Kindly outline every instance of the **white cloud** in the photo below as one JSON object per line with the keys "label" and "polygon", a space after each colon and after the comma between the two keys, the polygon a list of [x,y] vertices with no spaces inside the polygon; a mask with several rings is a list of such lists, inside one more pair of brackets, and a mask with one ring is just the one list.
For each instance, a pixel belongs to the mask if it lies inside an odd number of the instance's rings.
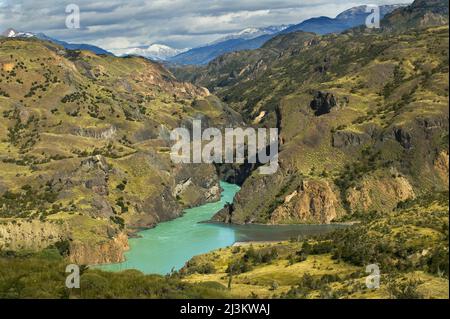
{"label": "white cloud", "polygon": [[[107,1],[91,0],[72,0],[68,2],[55,0],[0,0],[0,29],[6,29],[10,27],[24,31],[43,32],[50,36],[67,41],[88,43],[98,45],[110,50],[120,50],[128,47],[148,45],[152,43],[161,43],[180,48],[197,46],[214,40],[226,34],[250,27],[258,27],[281,24],[298,23],[313,16],[335,16],[342,11],[353,6],[365,4],[361,1],[323,0],[167,0],[111,0]],[[71,2],[78,5],[81,11],[81,29],[71,30],[65,27],[65,6]],[[370,0],[369,3],[382,4],[391,4],[401,2],[412,2],[412,0]]]}

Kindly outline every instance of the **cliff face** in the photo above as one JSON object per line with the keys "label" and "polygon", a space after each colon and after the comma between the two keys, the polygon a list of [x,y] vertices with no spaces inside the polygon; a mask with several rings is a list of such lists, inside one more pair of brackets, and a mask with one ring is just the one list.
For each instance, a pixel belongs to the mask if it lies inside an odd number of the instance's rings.
{"label": "cliff face", "polygon": [[449,187],[449,155],[448,151],[449,150],[440,152],[434,163],[434,168],[437,172],[442,181],[447,188]]}
{"label": "cliff face", "polygon": [[93,264],[116,263],[125,261],[124,252],[129,249],[128,242],[128,236],[124,233],[119,233],[117,236],[110,240],[95,244],[87,242],[80,242],[78,241],[71,244],[69,260],[74,263],[80,265]]}
{"label": "cliff face", "polygon": [[310,180],[308,181],[303,181],[301,185],[297,190],[285,197],[283,204],[279,206],[272,214],[270,220],[270,224],[283,224],[291,222],[298,223],[313,223],[328,224],[344,212],[338,200],[338,197],[327,181],[320,181]]}
{"label": "cliff face", "polygon": [[374,211],[393,210],[397,205],[400,202],[416,198],[415,197],[414,189],[406,177],[398,176],[395,173],[391,176],[380,177],[376,176],[371,176],[363,179],[358,186],[348,190],[346,200],[349,206],[350,212],[363,212]]}
{"label": "cliff face", "polygon": [[76,229],[68,224],[55,221],[48,221],[44,222],[36,220],[27,221],[25,220],[15,220],[13,221],[3,221],[0,225],[0,251],[28,251],[37,252],[55,244],[62,243],[67,243],[67,251],[70,261],[79,265],[110,263],[114,263],[124,261],[124,252],[129,249],[127,234],[110,227],[104,227],[105,234],[100,233],[98,225],[95,227],[97,234],[89,240],[80,240]]}

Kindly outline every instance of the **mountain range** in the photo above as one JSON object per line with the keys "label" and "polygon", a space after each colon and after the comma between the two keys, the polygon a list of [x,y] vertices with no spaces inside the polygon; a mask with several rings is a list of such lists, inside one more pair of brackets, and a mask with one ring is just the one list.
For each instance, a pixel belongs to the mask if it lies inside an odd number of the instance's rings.
{"label": "mountain range", "polygon": [[112,53],[105,50],[99,47],[93,45],[87,44],[78,44],[70,43],[49,37],[42,33],[37,33],[17,31],[11,28],[3,32],[2,36],[9,38],[37,38],[43,40],[49,41],[56,44],[60,45],[66,49],[71,50],[83,50],[90,51],[96,54],[103,55],[112,55]]}
{"label": "mountain range", "polygon": [[[366,13],[367,6],[357,6],[349,9],[339,14],[336,18],[323,17],[317,17],[309,19],[295,25],[287,25],[271,26],[259,28],[247,28],[235,33],[230,34],[215,41],[207,45],[190,49],[178,49],[162,44],[156,43],[148,46],[129,48],[122,55],[131,55],[140,56],[157,61],[167,61],[174,64],[185,65],[205,65],[219,56],[229,52],[235,52],[245,50],[251,50],[260,48],[268,41],[277,35],[299,31],[305,31],[319,34],[338,33],[353,27],[364,24],[367,17],[370,13]],[[14,37],[25,38],[34,37],[52,42],[60,45],[67,49],[74,50],[87,50],[97,54],[104,54],[111,55],[112,53],[94,45],[69,43],[49,37],[42,33],[37,33],[17,31],[13,29],[8,29],[2,35],[8,37]],[[381,18],[398,8],[405,6],[401,4],[380,6],[380,12]]]}
{"label": "mountain range", "polygon": [[[206,46],[192,49],[173,57],[168,60],[172,63],[183,65],[203,65],[208,63],[224,53],[246,50],[251,50],[259,48],[269,40],[279,34],[284,34],[299,31],[305,31],[320,34],[339,33],[347,29],[364,24],[367,17],[370,13],[366,13],[367,6],[359,6],[348,9],[340,14],[335,18],[323,17],[312,18],[304,21],[298,24],[289,26],[285,25],[256,29],[247,29]],[[383,18],[386,14],[406,5],[398,4],[396,5],[386,5],[380,6],[380,17]]]}
{"label": "mountain range", "polygon": [[[198,298],[401,299],[449,299],[449,206],[449,60],[448,0],[415,1],[412,5],[396,10],[384,18],[380,31],[356,27],[342,33],[321,35],[302,31],[278,34],[258,49],[227,53],[204,66],[191,66],[175,75],[160,64],[137,56],[118,57],[64,49],[58,45],[27,35],[0,38],[0,237],[0,298],[173,298]],[[343,227],[328,234],[297,237],[282,241],[235,245],[192,258],[180,269],[166,276],[145,275],[125,264],[122,273],[106,272],[94,267],[80,267],[81,289],[64,289],[67,264],[87,265],[122,262],[136,232],[182,216],[184,209],[219,200],[221,193],[219,180],[234,182],[237,174],[242,178],[241,188],[233,201],[215,216],[214,221],[233,224],[237,228],[255,225],[262,234],[263,227],[337,223]],[[238,170],[246,164],[224,165],[201,164],[187,165],[173,163],[170,158],[170,130],[184,126],[192,133],[192,124],[197,118],[207,126],[222,129],[229,127],[277,128],[279,132],[279,169],[274,175],[260,175],[258,170]],[[368,289],[366,267],[374,263],[383,271],[381,289]],[[166,259],[163,253],[156,263]]]}
{"label": "mountain range", "polygon": [[[364,25],[369,14],[371,14],[370,8],[366,4],[361,6],[353,7],[341,13],[334,18],[324,17],[325,16],[308,19],[299,24],[290,27],[283,31],[283,33],[289,33],[299,31],[311,32],[322,35],[332,33],[339,33],[343,31],[357,26]],[[404,4],[397,4],[393,5],[384,5],[379,7],[380,11],[380,18],[384,18],[385,15],[399,8],[407,6]]]}
{"label": "mountain range", "polygon": [[215,41],[211,43],[211,45],[235,39],[241,39],[248,40],[256,38],[262,36],[267,35],[271,35],[276,34],[290,27],[292,25],[280,25],[278,26],[273,26],[258,28],[247,28],[235,33],[230,34]]}

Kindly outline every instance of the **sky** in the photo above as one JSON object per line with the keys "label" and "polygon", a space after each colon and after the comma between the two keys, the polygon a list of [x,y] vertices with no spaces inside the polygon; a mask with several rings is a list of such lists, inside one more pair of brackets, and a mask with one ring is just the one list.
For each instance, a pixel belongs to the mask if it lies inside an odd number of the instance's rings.
{"label": "sky", "polygon": [[[364,4],[382,4],[411,3],[413,0],[370,0],[366,3],[353,0],[197,0],[70,0],[0,0],[0,33],[9,28],[13,28],[20,31],[42,32],[51,37],[73,43],[86,43],[96,45],[116,53],[120,53],[132,47],[141,47],[156,43],[168,45],[179,49],[195,47],[214,41],[228,34],[250,27],[260,27],[285,24],[296,24],[311,17],[322,16],[334,17],[341,12],[351,7]],[[77,5],[80,10],[80,29],[70,29],[66,27],[66,7],[69,3]]]}

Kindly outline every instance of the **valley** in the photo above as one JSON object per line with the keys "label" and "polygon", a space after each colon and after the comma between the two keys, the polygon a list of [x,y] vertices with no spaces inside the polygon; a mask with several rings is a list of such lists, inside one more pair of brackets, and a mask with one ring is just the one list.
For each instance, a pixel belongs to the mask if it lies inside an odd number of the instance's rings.
{"label": "valley", "polygon": [[[317,27],[318,18],[258,35],[266,38],[255,46],[221,51],[207,56],[190,56],[191,50],[180,54],[196,63],[161,63],[137,56],[119,57],[70,48],[41,37],[0,37],[0,298],[181,298],[392,299],[447,299],[449,295],[448,231],[449,169],[448,0],[415,1],[411,4],[384,9],[380,30],[361,27],[362,9],[347,12],[327,22],[328,31]],[[171,158],[172,129],[185,128],[194,136],[195,123],[201,123],[201,128],[278,128],[278,170],[272,174],[260,175],[261,162],[228,163],[198,164],[175,163]],[[65,288],[65,267],[71,263],[81,266],[81,290]],[[368,288],[366,267],[372,265],[379,267],[381,284],[379,289]],[[239,41],[232,35],[223,41]]]}

